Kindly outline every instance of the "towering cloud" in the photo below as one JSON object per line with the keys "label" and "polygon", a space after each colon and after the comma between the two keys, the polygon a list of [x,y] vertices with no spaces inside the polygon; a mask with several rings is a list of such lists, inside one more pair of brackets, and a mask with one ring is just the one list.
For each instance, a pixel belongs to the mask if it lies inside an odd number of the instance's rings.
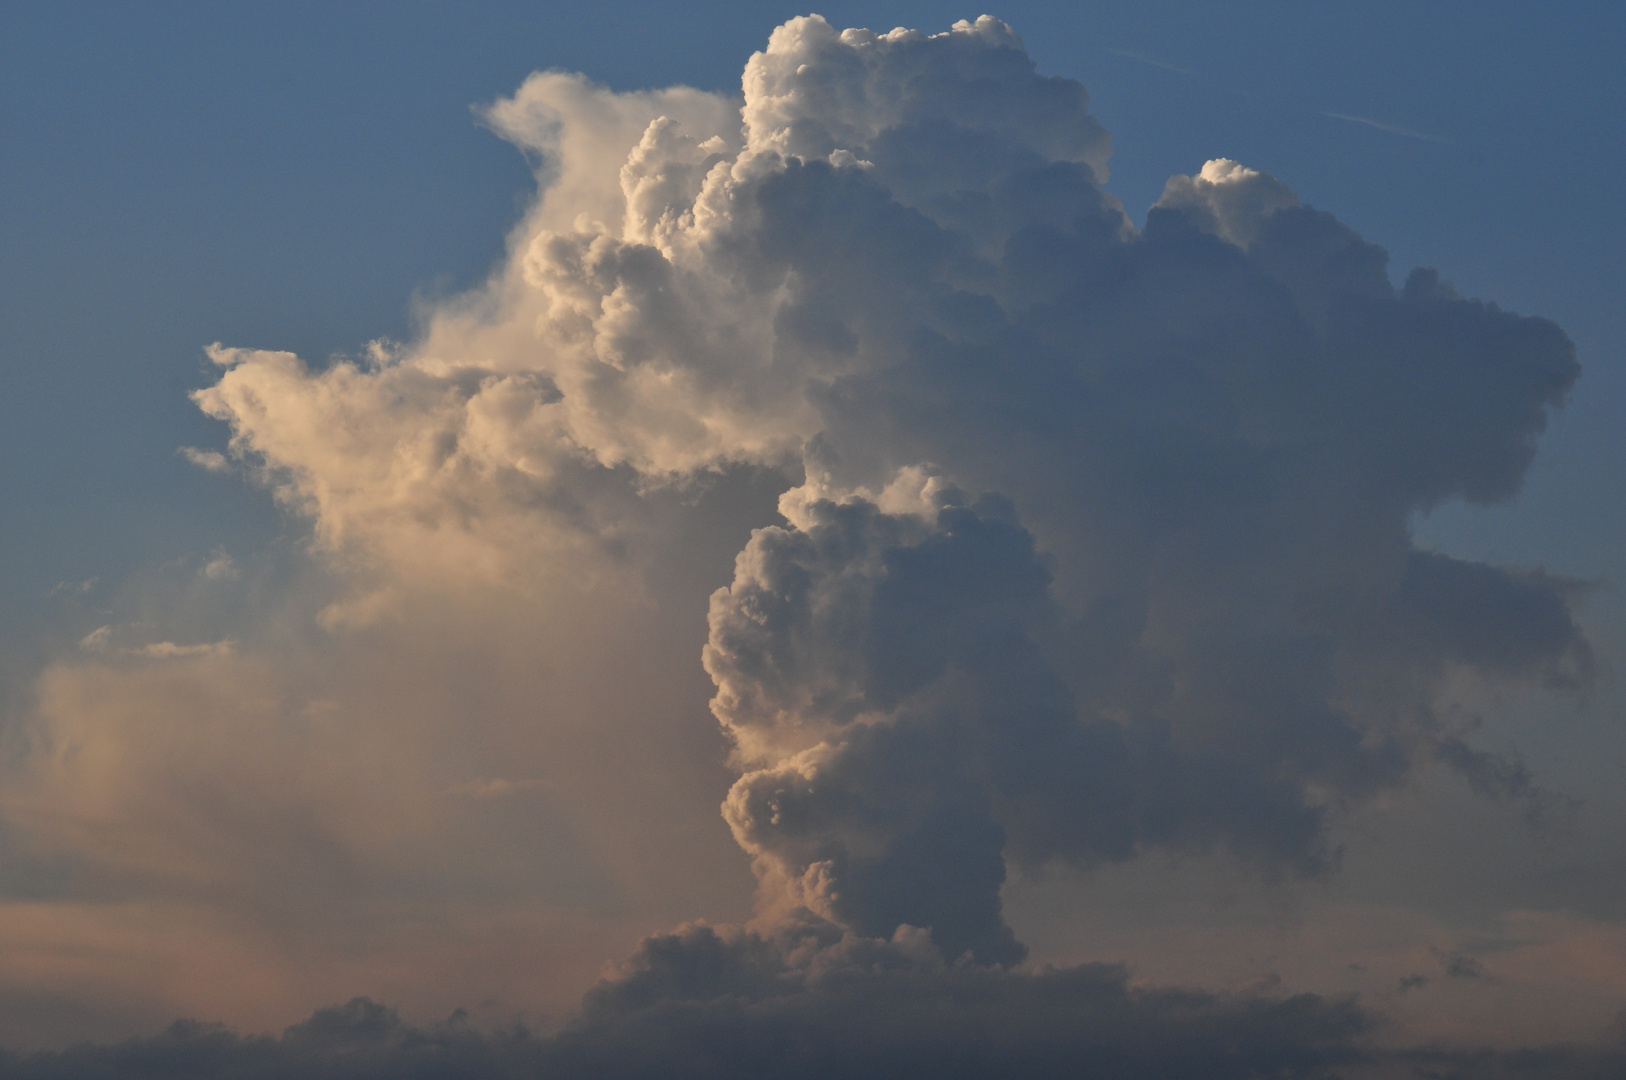
{"label": "towering cloud", "polygon": [[[758,922],[748,936],[675,938],[593,999],[589,1027],[665,990],[656,975],[712,948],[747,1001],[833,990],[818,966],[867,948],[915,973],[853,990],[929,1014],[938,996],[1010,992],[1041,1003],[1071,991],[1138,1017],[1233,1006],[1133,998],[1110,972],[1000,979],[1025,953],[1000,912],[1006,872],[1129,860],[1149,851],[1222,852],[1265,874],[1321,875],[1337,865],[1327,822],[1436,759],[1501,795],[1527,794],[1521,774],[1469,747],[1436,707],[1448,677],[1575,688],[1590,677],[1589,650],[1569,611],[1575,583],[1419,550],[1407,522],[1445,500],[1496,501],[1516,492],[1544,425],[1579,373],[1571,344],[1555,325],[1462,297],[1428,269],[1391,284],[1385,253],[1269,176],[1224,159],[1172,180],[1140,229],[1105,189],[1110,142],[1077,82],[1038,75],[1015,33],[989,16],[939,34],[834,29],[817,16],[790,20],[746,66],[741,100],[683,89],[620,95],[558,72],[538,75],[487,114],[494,128],[539,156],[543,193],[488,287],[437,312],[422,340],[314,371],[293,355],[215,347],[220,379],[195,397],[294,509],[312,519],[324,554],[357,584],[322,616],[334,633],[384,618],[404,592],[494,584],[550,606],[607,649],[663,589],[710,563],[682,555],[714,514],[757,527],[710,597],[709,623],[670,627],[710,676],[737,777],[722,812],[758,875]],[[1306,1038],[1348,1039],[1367,1021],[1323,1002],[1305,1004]],[[1342,1058],[1318,1051],[1283,1073],[1307,1076]],[[777,517],[759,511],[764,487],[780,494]]]}
{"label": "towering cloud", "polygon": [[[216,351],[227,374],[198,401],[233,427],[239,452],[259,454],[330,539],[387,559],[414,533],[510,553],[518,531],[552,540],[521,559],[605,556],[658,530],[642,493],[742,465],[784,475],[783,524],[759,528],[713,601],[706,663],[741,775],[724,813],[762,878],[764,913],[810,912],[871,937],[924,926],[949,954],[1009,963],[1023,954],[998,913],[1006,865],[1123,860],[1151,847],[1227,848],[1245,861],[1312,874],[1329,866],[1325,816],[1400,781],[1419,757],[1486,769],[1430,711],[1432,690],[1450,670],[1570,685],[1587,677],[1587,650],[1566,609],[1567,583],[1415,550],[1407,517],[1453,497],[1494,501],[1515,491],[1546,418],[1578,373],[1571,345],[1554,325],[1460,298],[1429,270],[1392,287],[1384,253],[1268,176],[1223,159],[1174,180],[1140,231],[1102,188],[1109,144],[1077,83],[1039,76],[1010,28],[987,16],[942,34],[837,32],[815,16],[786,23],[745,69],[743,110],[692,92],[619,96],[559,75],[537,76],[491,117],[557,175],[485,305],[446,314],[421,346],[313,375],[290,356]],[[660,575],[658,543],[640,555]]]}

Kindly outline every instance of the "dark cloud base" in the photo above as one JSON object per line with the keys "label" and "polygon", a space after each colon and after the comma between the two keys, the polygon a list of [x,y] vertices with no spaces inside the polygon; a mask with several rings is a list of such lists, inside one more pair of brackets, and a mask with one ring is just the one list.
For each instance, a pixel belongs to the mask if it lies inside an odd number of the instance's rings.
{"label": "dark cloud base", "polygon": [[622,972],[588,992],[579,1018],[557,1035],[541,1036],[521,1027],[485,1033],[460,1014],[428,1028],[408,1024],[392,1009],[364,998],[321,1010],[277,1036],[240,1036],[224,1026],[183,1019],[155,1037],[0,1059],[3,1080],[301,1080],[544,1078],[894,1078],[1087,1077],[1099,1080],[1379,1080],[1601,1080],[1626,1075],[1626,1051],[1546,1048],[1507,1052],[1447,1050],[1379,1051],[1370,1044],[1381,1022],[1352,999],[1303,994],[1285,997],[1131,986],[1123,966],[1097,963],[1025,974],[970,964],[944,965],[922,936],[887,942],[815,927],[798,937],[766,938],[699,925],[648,939]]}

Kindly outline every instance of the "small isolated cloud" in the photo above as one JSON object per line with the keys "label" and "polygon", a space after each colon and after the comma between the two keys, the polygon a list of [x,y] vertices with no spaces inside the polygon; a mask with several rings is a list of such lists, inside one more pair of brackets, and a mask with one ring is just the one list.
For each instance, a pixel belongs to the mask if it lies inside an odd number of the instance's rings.
{"label": "small isolated cloud", "polygon": [[218,657],[232,655],[237,644],[229,639],[215,642],[182,645],[167,641],[154,643],[125,650],[126,654],[146,659],[163,660],[208,657]]}
{"label": "small isolated cloud", "polygon": [[177,452],[191,463],[209,472],[220,473],[231,471],[231,463],[227,457],[219,451],[190,447],[180,447]]}
{"label": "small isolated cloud", "polygon": [[102,652],[107,649],[112,633],[112,626],[105,625],[97,628],[84,636],[79,643],[79,648],[88,652]]}
{"label": "small isolated cloud", "polygon": [[184,645],[169,641],[163,641],[137,646],[113,649],[111,642],[116,633],[112,626],[104,625],[87,634],[79,641],[78,646],[82,651],[98,654],[115,655],[153,660],[166,660],[205,657],[222,657],[231,655],[236,649],[236,642],[229,640]]}
{"label": "small isolated cloud", "polygon": [[85,580],[74,582],[60,582],[50,588],[47,595],[51,597],[66,596],[82,596],[87,594],[99,584],[101,578],[94,576]]}
{"label": "small isolated cloud", "polygon": [[1488,978],[1484,965],[1477,958],[1462,952],[1441,950],[1436,948],[1433,951],[1440,964],[1446,978],[1472,980],[1483,980]]}
{"label": "small isolated cloud", "polygon": [[201,575],[208,580],[215,581],[227,580],[235,578],[239,575],[239,571],[235,563],[229,554],[222,550],[217,549],[205,564],[200,571]]}

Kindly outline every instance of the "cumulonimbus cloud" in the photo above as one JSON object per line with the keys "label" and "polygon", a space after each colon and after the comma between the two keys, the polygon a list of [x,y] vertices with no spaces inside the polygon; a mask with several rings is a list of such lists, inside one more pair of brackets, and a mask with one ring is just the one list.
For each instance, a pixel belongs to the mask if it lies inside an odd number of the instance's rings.
{"label": "cumulonimbus cloud", "polygon": [[809,17],[785,24],[745,69],[743,104],[687,91],[621,96],[561,75],[540,75],[489,114],[495,127],[540,152],[557,185],[547,191],[484,300],[444,314],[421,345],[314,373],[288,355],[215,350],[226,373],[198,398],[330,538],[388,560],[409,543],[463,542],[556,566],[652,530],[638,494],[742,465],[785,476],[784,524],[765,523],[739,558],[734,583],[713,598],[707,664],[742,776],[725,813],[763,880],[765,911],[807,911],[882,938],[902,924],[929,927],[949,953],[1010,962],[1023,954],[998,915],[1005,866],[1126,859],[1151,847],[1223,848],[1260,865],[1313,873],[1327,867],[1326,815],[1400,782],[1420,758],[1463,756],[1429,706],[1437,682],[1451,671],[1564,684],[1587,678],[1588,651],[1567,610],[1568,583],[1415,550],[1407,518],[1450,498],[1496,501],[1516,490],[1546,418],[1578,374],[1572,346],[1554,325],[1460,297],[1428,270],[1392,287],[1383,252],[1267,175],[1221,159],[1173,180],[1141,230],[1102,187],[1110,144],[1076,82],[1038,76],[1015,34],[989,17],[942,34],[842,32]]}
{"label": "cumulonimbus cloud", "polygon": [[786,22],[746,67],[741,98],[683,89],[622,94],[558,72],[539,74],[485,115],[494,129],[538,156],[543,191],[488,286],[435,312],[422,339],[314,371],[293,354],[213,347],[219,380],[194,396],[290,507],[312,519],[323,552],[371,591],[336,601],[323,618],[336,631],[387,616],[394,591],[481,579],[533,596],[610,596],[636,619],[636,594],[679,572],[669,553],[719,477],[752,476],[784,493],[713,593],[708,626],[693,626],[738,776],[723,812],[759,879],[757,942],[805,980],[796,934],[881,944],[925,935],[935,962],[1013,965],[1025,955],[999,909],[1007,869],[1128,860],[1148,851],[1222,851],[1265,873],[1323,874],[1336,864],[1327,821],[1435,760],[1479,778],[1517,773],[1469,747],[1435,708],[1443,681],[1456,676],[1573,688],[1590,678],[1590,652],[1569,611],[1576,583],[1419,550],[1409,519],[1452,498],[1492,503],[1516,492],[1547,419],[1579,374],[1573,347],[1556,325],[1461,296],[1429,269],[1392,285],[1384,252],[1268,175],[1224,159],[1172,180],[1140,228],[1103,187],[1111,145],[1076,81],[1039,76],[1014,31],[988,16],[940,33],[843,31],[811,16]]}

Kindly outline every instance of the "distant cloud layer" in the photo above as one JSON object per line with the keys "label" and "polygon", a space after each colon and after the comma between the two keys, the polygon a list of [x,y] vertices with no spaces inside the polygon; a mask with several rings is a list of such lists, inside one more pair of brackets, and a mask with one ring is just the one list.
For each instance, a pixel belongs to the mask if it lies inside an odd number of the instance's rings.
{"label": "distant cloud layer", "polygon": [[482,1033],[460,1013],[431,1028],[406,1025],[393,1010],[364,999],[321,1010],[277,1037],[240,1037],[220,1026],[180,1021],[156,1037],[0,1061],[4,1080],[154,1076],[180,1080],[316,1078],[409,1078],[413,1080],[577,1077],[813,1080],[830,1077],[972,1080],[995,1076],[1184,1080],[1288,1080],[1485,1078],[1489,1080],[1602,1080],[1626,1069],[1626,1050],[1535,1048],[1514,1053],[1373,1049],[1364,1043],[1375,1022],[1353,1003],[1302,995],[1284,998],[1131,987],[1122,969],[1106,963],[1023,974],[974,965],[945,967],[923,940],[806,936],[791,955],[759,937],[693,926],[647,941],[621,974],[588,992],[580,1018],[558,1035],[542,1038],[521,1027]]}
{"label": "distant cloud layer", "polygon": [[[1556,325],[1462,297],[1429,269],[1391,285],[1386,254],[1270,176],[1225,159],[1172,179],[1141,229],[1104,188],[1111,145],[1077,82],[1039,75],[1012,30],[987,16],[944,33],[837,31],[817,17],[790,20],[746,66],[742,100],[685,89],[619,94],[557,71],[533,76],[486,121],[539,159],[544,192],[487,288],[438,309],[421,340],[314,371],[292,354],[213,346],[219,379],[194,397],[289,508],[308,517],[336,582],[319,619],[339,637],[444,609],[412,598],[497,590],[543,610],[582,655],[620,657],[613,679],[661,693],[666,668],[626,644],[650,620],[695,662],[706,628],[651,614],[673,589],[711,592],[703,661],[736,778],[722,812],[758,878],[751,930],[696,928],[649,940],[623,973],[594,989],[577,1024],[553,1039],[410,1028],[365,1002],[320,1015],[275,1041],[182,1027],[157,1040],[12,1062],[0,1075],[510,1075],[867,1075],[1352,1076],[1427,1065],[1371,1050],[1375,1019],[1349,1001],[1137,989],[1106,965],[1013,974],[1026,953],[1000,909],[1007,872],[1124,862],[1150,852],[1217,853],[1266,876],[1331,873],[1330,821],[1439,762],[1494,798],[1540,800],[1520,765],[1473,750],[1437,700],[1448,679],[1576,690],[1593,676],[1590,651],[1570,612],[1578,583],[1417,549],[1407,521],[1448,499],[1495,502],[1516,492],[1546,422],[1579,375],[1573,347]],[[513,771],[425,787],[465,807],[569,796],[569,784]],[[1580,1076],[1617,1058],[1473,1059],[1440,1053],[1436,1075]],[[139,658],[244,666],[243,647],[162,642],[125,651]],[[737,550],[732,579],[694,580]],[[223,553],[203,574],[227,581],[240,572]],[[230,467],[218,453],[182,450],[205,470]],[[612,792],[645,777],[604,774]]]}

